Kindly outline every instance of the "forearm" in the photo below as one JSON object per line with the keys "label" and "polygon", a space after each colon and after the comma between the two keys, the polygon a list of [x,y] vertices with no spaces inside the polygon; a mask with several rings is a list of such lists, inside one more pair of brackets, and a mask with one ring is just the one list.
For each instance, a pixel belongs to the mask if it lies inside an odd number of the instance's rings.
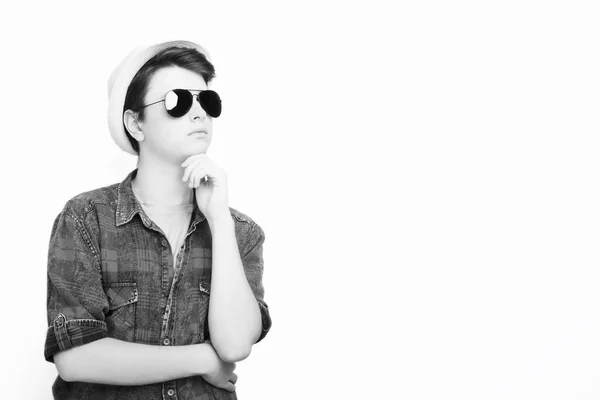
{"label": "forearm", "polygon": [[[168,346],[150,345],[128,342],[110,338],[106,338],[60,352],[55,355],[55,363],[61,366],[61,375],[64,380],[116,385],[141,385],[154,383],[201,374],[207,368],[210,354],[201,347],[211,344],[202,344],[182,346]],[[190,354],[190,346],[200,346],[193,350],[198,350],[195,355]]]}
{"label": "forearm", "polygon": [[211,294],[209,306],[209,327],[212,344],[221,358],[228,361],[238,361],[247,357],[252,346],[260,335],[262,327],[260,309],[252,291],[248,283],[238,249],[235,233],[235,226],[231,216],[226,216],[219,219],[211,220],[210,225],[212,236],[212,263]]}

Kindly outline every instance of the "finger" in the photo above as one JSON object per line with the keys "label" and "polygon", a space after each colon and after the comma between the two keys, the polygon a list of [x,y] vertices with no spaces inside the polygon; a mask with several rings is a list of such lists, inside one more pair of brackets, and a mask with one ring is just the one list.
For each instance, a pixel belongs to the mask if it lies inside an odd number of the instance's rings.
{"label": "finger", "polygon": [[206,173],[202,173],[204,174],[199,175],[199,185],[208,183],[209,177]]}
{"label": "finger", "polygon": [[193,170],[188,178],[188,180],[194,187],[198,187],[200,183],[200,179],[205,175],[205,171],[204,167],[200,166],[198,166]]}
{"label": "finger", "polygon": [[[203,164],[201,172],[202,170],[201,180],[202,182],[207,183],[218,184],[223,178],[223,177],[218,167],[212,168],[209,166],[204,165]],[[197,171],[200,172],[200,170]]]}
{"label": "finger", "polygon": [[211,163],[203,163],[203,167],[209,177],[214,178],[218,177],[219,175],[219,167]]}
{"label": "finger", "polygon": [[188,182],[188,183],[190,187],[190,188],[194,188],[196,187],[194,183],[194,176],[195,176],[193,172],[189,177]]}
{"label": "finger", "polygon": [[207,185],[210,182],[214,182],[214,179],[211,179],[211,175],[205,170],[204,171],[203,169],[201,174],[199,174],[199,183]]}
{"label": "finger", "polygon": [[200,186],[200,181],[203,175],[203,174],[199,173],[202,171],[195,171],[193,178],[194,186],[196,188]]}
{"label": "finger", "polygon": [[195,174],[196,181],[198,186],[204,182],[202,181],[206,182],[207,181],[209,176],[205,168],[203,167],[196,169]]}
{"label": "finger", "polygon": [[192,173],[202,162],[202,160],[198,160],[188,165],[185,169],[182,179],[184,181],[188,180],[189,177]]}
{"label": "finger", "polygon": [[238,376],[234,373],[232,373],[232,375],[230,379],[228,380],[234,384],[237,382]]}

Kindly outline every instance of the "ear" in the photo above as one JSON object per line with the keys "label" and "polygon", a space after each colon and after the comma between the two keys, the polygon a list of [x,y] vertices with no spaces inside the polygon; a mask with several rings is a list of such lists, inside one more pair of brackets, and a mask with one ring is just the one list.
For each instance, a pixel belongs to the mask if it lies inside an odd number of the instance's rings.
{"label": "ear", "polygon": [[138,117],[137,113],[136,113],[131,110],[126,110],[123,116],[123,122],[125,127],[128,131],[130,135],[138,141],[144,141],[144,134],[140,122],[138,121]]}

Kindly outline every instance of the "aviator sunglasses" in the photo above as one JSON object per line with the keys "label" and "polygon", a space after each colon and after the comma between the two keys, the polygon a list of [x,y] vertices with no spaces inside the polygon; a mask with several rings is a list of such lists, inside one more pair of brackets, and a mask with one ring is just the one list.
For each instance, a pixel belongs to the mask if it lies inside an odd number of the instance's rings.
{"label": "aviator sunglasses", "polygon": [[208,115],[214,118],[218,117],[221,113],[221,100],[218,94],[212,90],[177,89],[172,89],[166,93],[163,99],[140,107],[141,109],[160,102],[164,102],[167,113],[171,116],[177,118],[184,116],[192,107],[194,94],[192,92],[199,92],[196,96],[198,102]]}

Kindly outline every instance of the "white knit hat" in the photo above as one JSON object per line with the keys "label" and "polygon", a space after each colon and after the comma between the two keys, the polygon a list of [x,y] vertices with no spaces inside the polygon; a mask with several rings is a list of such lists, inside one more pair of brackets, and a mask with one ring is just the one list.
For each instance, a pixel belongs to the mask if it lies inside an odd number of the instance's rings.
{"label": "white knit hat", "polygon": [[210,57],[204,48],[195,43],[187,41],[170,41],[150,46],[138,46],[114,69],[109,78],[108,83],[108,122],[109,130],[113,139],[121,149],[133,155],[138,155],[133,148],[127,137],[123,124],[123,110],[126,94],[129,86],[133,78],[142,66],[151,58],[159,52],[165,49],[173,46],[196,49],[201,53],[210,61]]}

